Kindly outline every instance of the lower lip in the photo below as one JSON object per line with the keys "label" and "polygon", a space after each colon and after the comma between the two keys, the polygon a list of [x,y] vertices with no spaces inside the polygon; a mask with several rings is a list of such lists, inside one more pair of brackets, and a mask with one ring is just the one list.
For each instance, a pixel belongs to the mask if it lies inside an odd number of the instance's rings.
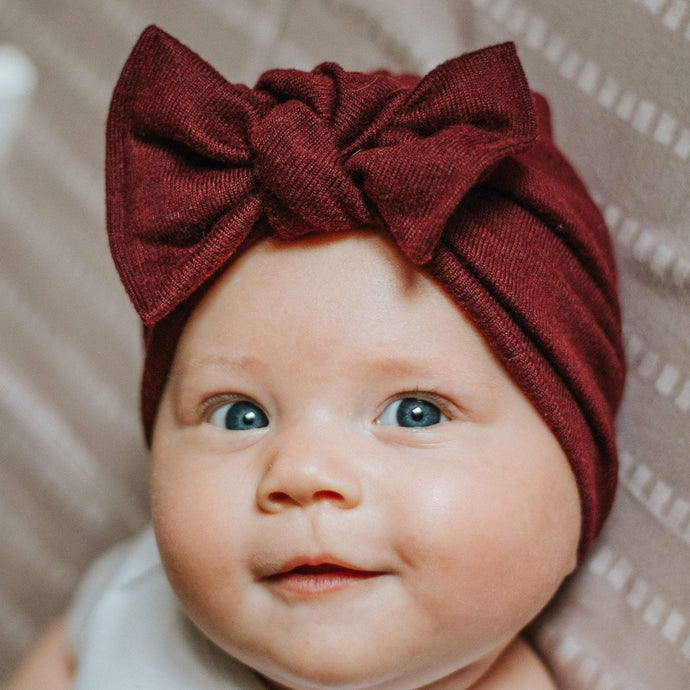
{"label": "lower lip", "polygon": [[336,570],[323,573],[303,573],[289,572],[267,578],[269,585],[286,593],[303,596],[312,596],[329,594],[338,592],[379,577],[382,573],[343,570],[341,571]]}

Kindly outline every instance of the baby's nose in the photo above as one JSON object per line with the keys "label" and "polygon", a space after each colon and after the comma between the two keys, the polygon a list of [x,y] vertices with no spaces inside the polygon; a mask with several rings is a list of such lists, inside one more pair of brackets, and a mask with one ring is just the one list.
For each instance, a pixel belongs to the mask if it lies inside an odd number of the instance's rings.
{"label": "baby's nose", "polygon": [[269,454],[264,471],[257,487],[257,505],[265,512],[276,513],[290,507],[307,507],[313,504],[326,501],[342,509],[349,509],[359,505],[362,496],[361,480],[355,464],[346,449],[347,445],[334,436],[323,432],[318,436],[306,433],[292,432],[276,438],[273,452]]}

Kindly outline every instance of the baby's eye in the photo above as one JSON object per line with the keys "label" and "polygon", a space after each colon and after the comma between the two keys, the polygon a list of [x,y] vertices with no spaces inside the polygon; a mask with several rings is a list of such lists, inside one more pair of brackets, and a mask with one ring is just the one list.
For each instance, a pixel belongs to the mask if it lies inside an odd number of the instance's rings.
{"label": "baby's eye", "polygon": [[426,427],[435,425],[448,419],[435,404],[423,399],[410,397],[406,397],[395,401],[388,405],[376,422],[385,425],[397,425],[403,427]]}
{"label": "baby's eye", "polygon": [[253,403],[245,400],[242,400],[223,405],[215,410],[210,417],[209,422],[218,427],[233,431],[242,431],[260,428],[268,426],[268,419],[263,410]]}

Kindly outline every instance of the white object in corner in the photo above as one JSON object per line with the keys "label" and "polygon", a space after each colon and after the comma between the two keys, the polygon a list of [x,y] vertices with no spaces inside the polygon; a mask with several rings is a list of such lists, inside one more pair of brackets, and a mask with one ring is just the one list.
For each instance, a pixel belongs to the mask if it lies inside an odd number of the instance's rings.
{"label": "white object in corner", "polygon": [[27,111],[31,96],[37,81],[37,74],[33,65],[25,54],[16,46],[9,44],[0,44],[0,166],[8,158],[13,140],[16,136],[21,126],[23,118]]}

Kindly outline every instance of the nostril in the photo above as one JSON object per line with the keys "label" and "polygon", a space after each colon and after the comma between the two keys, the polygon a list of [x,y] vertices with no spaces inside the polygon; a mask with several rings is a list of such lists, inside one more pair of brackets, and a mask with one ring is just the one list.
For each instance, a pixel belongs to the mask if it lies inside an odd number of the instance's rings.
{"label": "nostril", "polygon": [[313,496],[314,500],[343,500],[343,496],[339,493],[335,491],[331,490],[321,490],[314,493]]}
{"label": "nostril", "polygon": [[288,494],[281,492],[276,491],[272,492],[268,495],[268,499],[273,502],[280,503],[292,502],[292,500]]}
{"label": "nostril", "polygon": [[300,500],[300,498],[285,492],[279,491],[273,491],[268,494],[268,499],[275,504],[281,504],[294,503],[305,504],[314,501],[328,500],[333,501],[344,501],[343,494],[333,490],[319,490],[311,494],[311,498],[304,497],[305,500]]}

